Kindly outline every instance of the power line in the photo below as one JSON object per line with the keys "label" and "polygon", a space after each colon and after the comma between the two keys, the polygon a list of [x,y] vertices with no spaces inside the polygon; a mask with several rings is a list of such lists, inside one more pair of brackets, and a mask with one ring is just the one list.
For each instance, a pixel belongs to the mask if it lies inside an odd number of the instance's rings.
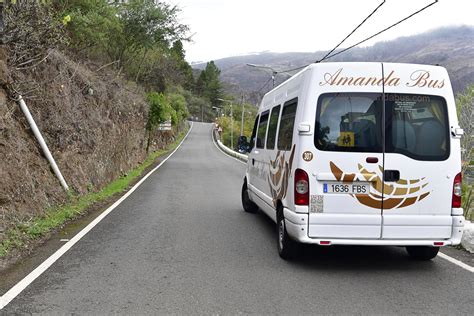
{"label": "power line", "polygon": [[387,0],[383,0],[366,18],[356,27],[338,44],[331,50],[322,58],[316,61],[316,63],[318,63],[324,60],[334,51],[345,41],[358,29],[378,10],[385,2]]}
{"label": "power line", "polygon": [[[315,62],[316,63],[323,61],[345,52],[371,39],[392,28],[425,10],[439,1],[436,0],[415,12],[402,19],[395,23],[376,33],[357,43],[334,54],[329,54],[332,52],[339,46],[351,35],[369,18],[385,3],[385,0],[374,9],[371,14],[364,19],[355,29],[334,48],[327,54],[321,59]],[[310,65],[311,64],[307,64],[302,66],[290,69],[279,71],[275,71],[274,74],[285,73],[302,69]],[[272,79],[271,77],[258,91],[258,94]]]}
{"label": "power line", "polygon": [[273,78],[271,78],[268,80],[267,81],[257,92],[257,94],[261,92],[268,84],[271,80],[272,81]]}
{"label": "power line", "polygon": [[[436,0],[431,3],[427,5],[419,10],[402,19],[386,28],[361,41],[351,46],[331,55],[323,57],[322,59],[316,62],[317,63],[322,61],[333,57],[349,50],[375,37],[386,31],[407,20],[417,14],[423,11],[429,7],[437,3],[439,1],[437,0]],[[304,68],[310,65],[311,64],[307,64],[296,68],[281,71],[278,73],[285,72],[289,72],[299,70]],[[376,8],[376,11],[380,6]],[[353,33],[352,31],[351,34]],[[340,45],[339,43],[338,46]]]}
{"label": "power line", "polygon": [[306,65],[304,65],[296,68],[284,70],[277,72],[280,73],[288,73],[288,75],[292,75],[287,72],[289,72],[299,70],[308,66],[309,64]]}
{"label": "power line", "polygon": [[439,1],[437,0],[436,0],[417,11],[404,18],[384,29],[361,41],[351,46],[329,56],[324,59],[328,59],[347,51],[348,50],[353,48],[375,37],[401,23],[419,13],[423,11],[429,7],[437,3]]}
{"label": "power line", "polygon": [[[314,63],[318,63],[324,60],[345,41],[359,28],[386,2],[386,0],[383,0],[363,21],[356,27],[338,44],[324,56],[324,57]],[[277,72],[280,73],[287,73],[293,71],[299,70],[308,66],[309,64],[298,67],[282,71]]]}

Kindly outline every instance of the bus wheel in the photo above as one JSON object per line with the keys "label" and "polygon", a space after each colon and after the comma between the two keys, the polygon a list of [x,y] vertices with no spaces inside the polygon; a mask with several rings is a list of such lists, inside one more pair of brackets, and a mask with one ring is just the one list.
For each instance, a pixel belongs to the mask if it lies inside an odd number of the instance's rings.
{"label": "bus wheel", "polygon": [[419,260],[430,260],[436,257],[439,251],[439,247],[423,246],[407,246],[406,249],[409,255],[413,258]]}
{"label": "bus wheel", "polygon": [[281,258],[285,260],[289,260],[295,257],[297,250],[297,243],[293,240],[291,238],[288,234],[286,228],[285,220],[282,212],[278,212],[277,228],[278,234],[278,252]]}
{"label": "bus wheel", "polygon": [[244,211],[250,213],[255,213],[258,211],[258,207],[255,203],[250,200],[247,187],[247,183],[245,180],[242,188],[241,196],[242,204]]}

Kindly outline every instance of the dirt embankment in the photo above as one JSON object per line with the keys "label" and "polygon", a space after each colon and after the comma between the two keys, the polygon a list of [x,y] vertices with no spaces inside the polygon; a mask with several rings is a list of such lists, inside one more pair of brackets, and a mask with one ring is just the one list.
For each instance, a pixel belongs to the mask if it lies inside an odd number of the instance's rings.
{"label": "dirt embankment", "polygon": [[[97,190],[143,161],[146,156],[147,135],[145,130],[148,107],[144,99],[143,91],[122,79],[111,67],[102,67],[98,65],[85,65],[74,61],[57,51],[51,53],[47,60],[33,70],[19,72],[6,67],[7,56],[0,46],[0,241],[9,226],[41,214],[49,207],[65,201],[66,196],[59,182],[52,172],[17,103],[12,100],[14,94],[9,83],[16,82],[16,86],[20,86],[25,100],[68,185],[76,192],[82,194],[92,190]],[[167,135],[166,139],[160,138],[154,140],[155,148],[161,147],[173,140],[173,135]]]}

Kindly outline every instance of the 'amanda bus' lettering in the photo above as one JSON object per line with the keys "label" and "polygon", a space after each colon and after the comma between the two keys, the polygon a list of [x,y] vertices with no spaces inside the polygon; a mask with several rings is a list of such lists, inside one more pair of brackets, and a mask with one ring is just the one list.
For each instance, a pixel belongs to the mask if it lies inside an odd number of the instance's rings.
{"label": "'amanda bus' lettering", "polygon": [[[323,75],[323,80],[319,82],[320,86],[330,85],[328,86],[382,86],[382,85],[395,87],[400,85],[401,81],[401,78],[396,76],[394,69],[385,77],[381,77],[373,76],[369,77],[361,76],[358,77],[354,76],[344,76],[342,67],[333,73],[328,72]],[[444,88],[444,80],[437,80],[431,79],[429,71],[423,70],[417,70],[410,75],[409,80],[405,85],[408,87]]]}
{"label": "'amanda bus' lettering", "polygon": [[412,81],[405,83],[409,87],[418,87],[439,88],[443,88],[444,86],[444,79],[442,80],[436,80],[430,79],[430,75],[429,71],[423,70],[417,70],[411,74],[410,79]]}
{"label": "'amanda bus' lettering", "polygon": [[339,68],[334,74],[328,73],[324,73],[324,80],[319,83],[320,86],[331,85],[341,86],[345,85],[350,86],[381,86],[385,83],[386,86],[398,86],[400,83],[400,78],[394,76],[394,71],[390,72],[387,77],[383,78],[374,76],[375,77],[366,77],[362,76],[358,77],[350,77],[342,75],[343,68]]}

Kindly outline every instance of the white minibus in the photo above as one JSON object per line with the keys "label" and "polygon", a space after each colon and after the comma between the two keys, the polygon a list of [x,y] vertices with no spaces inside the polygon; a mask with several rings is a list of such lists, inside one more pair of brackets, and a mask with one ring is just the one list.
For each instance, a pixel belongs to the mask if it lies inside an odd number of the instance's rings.
{"label": "white minibus", "polygon": [[410,256],[422,260],[430,260],[436,256],[440,246],[460,244],[464,221],[461,205],[461,171],[460,138],[464,131],[459,127],[451,84],[446,70],[438,66],[394,63],[321,63],[310,65],[288,80],[266,94],[261,102],[252,135],[247,167],[242,189],[243,209],[248,212],[262,211],[277,223],[279,255],[286,260],[298,252],[298,243],[325,245],[379,245],[404,246]]}

